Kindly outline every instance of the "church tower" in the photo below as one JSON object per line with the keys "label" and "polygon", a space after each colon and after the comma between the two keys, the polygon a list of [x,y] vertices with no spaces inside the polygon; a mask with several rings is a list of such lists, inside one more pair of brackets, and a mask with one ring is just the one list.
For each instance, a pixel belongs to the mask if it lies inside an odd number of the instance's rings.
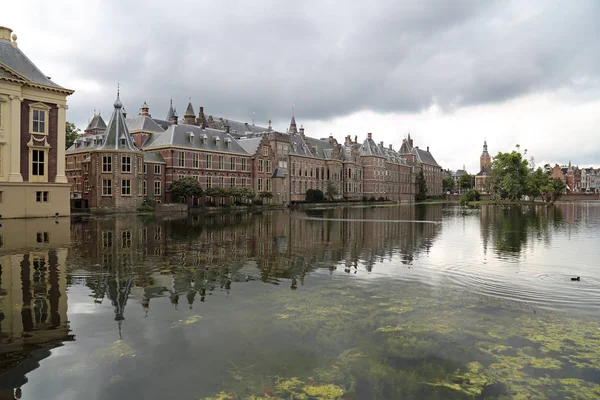
{"label": "church tower", "polygon": [[487,142],[485,140],[484,142],[482,155],[480,157],[480,170],[483,170],[491,167],[491,158],[488,152]]}

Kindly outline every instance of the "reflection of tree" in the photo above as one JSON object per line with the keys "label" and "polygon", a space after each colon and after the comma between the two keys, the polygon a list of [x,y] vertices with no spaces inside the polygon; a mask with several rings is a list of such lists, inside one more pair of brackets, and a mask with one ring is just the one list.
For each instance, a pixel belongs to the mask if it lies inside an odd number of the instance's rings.
{"label": "reflection of tree", "polygon": [[551,225],[560,225],[563,218],[561,210],[556,207],[530,205],[526,206],[501,207],[493,206],[483,206],[480,213],[481,223],[481,228],[484,250],[487,248],[488,240],[490,237],[497,255],[519,256],[524,248],[531,244],[530,240],[535,239],[549,245],[551,238]]}

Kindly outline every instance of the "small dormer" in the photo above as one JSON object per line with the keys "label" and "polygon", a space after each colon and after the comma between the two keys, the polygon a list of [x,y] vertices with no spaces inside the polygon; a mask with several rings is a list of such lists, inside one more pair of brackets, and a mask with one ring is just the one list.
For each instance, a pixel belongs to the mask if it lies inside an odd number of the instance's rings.
{"label": "small dormer", "polygon": [[193,144],[195,135],[194,134],[193,132],[189,132],[188,134],[189,142]]}
{"label": "small dormer", "polygon": [[206,145],[208,141],[208,138],[206,134],[204,134],[201,136],[202,142],[205,146]]}
{"label": "small dormer", "polygon": [[220,138],[219,137],[215,135],[213,138],[216,146],[217,145],[218,145],[220,141]]}
{"label": "small dormer", "polygon": [[126,136],[123,134],[121,134],[119,138],[120,143],[122,146],[126,146],[127,142]]}
{"label": "small dormer", "polygon": [[226,137],[224,141],[227,148],[228,147],[229,147],[232,141],[231,138],[227,137],[227,139]]}

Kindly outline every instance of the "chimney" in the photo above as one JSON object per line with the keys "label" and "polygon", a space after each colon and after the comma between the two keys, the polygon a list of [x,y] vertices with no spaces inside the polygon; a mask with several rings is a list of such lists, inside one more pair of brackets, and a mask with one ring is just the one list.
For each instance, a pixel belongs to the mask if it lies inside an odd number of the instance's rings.
{"label": "chimney", "polygon": [[228,122],[228,120],[225,120],[224,124],[224,128],[226,133],[230,133],[230,126]]}
{"label": "chimney", "polygon": [[393,150],[392,144],[389,144],[389,149],[392,150]]}
{"label": "chimney", "polygon": [[367,135],[369,140],[373,139],[372,138],[372,133],[368,133]]}
{"label": "chimney", "polygon": [[173,121],[171,121],[173,125],[177,125],[178,123],[178,117],[176,113],[176,109],[173,110],[172,120]]}
{"label": "chimney", "polygon": [[199,109],[199,113],[196,121],[197,121],[196,125],[201,126],[202,130],[206,128],[206,119],[204,113],[204,108],[201,106]]}
{"label": "chimney", "polygon": [[304,138],[304,128],[302,124],[299,131],[299,132],[302,138]]}
{"label": "chimney", "polygon": [[380,145],[383,149],[384,145],[384,142],[382,141],[381,140]]}
{"label": "chimney", "polygon": [[141,115],[144,116],[150,116],[149,111],[149,107],[145,101],[142,106],[141,109]]}
{"label": "chimney", "polygon": [[271,131],[272,129],[272,122],[270,118],[268,121],[268,131]]}
{"label": "chimney", "polygon": [[427,152],[429,152],[429,146],[427,146]]}
{"label": "chimney", "polygon": [[12,29],[2,26],[0,26],[0,40],[4,40],[12,44],[12,46],[16,48],[17,46],[17,35],[13,33]]}
{"label": "chimney", "polygon": [[357,144],[357,135],[355,135],[354,143]]}

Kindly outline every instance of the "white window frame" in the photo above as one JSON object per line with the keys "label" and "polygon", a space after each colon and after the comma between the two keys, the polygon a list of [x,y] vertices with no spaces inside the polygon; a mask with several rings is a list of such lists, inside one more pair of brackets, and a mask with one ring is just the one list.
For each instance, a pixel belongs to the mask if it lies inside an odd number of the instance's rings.
{"label": "white window frame", "polygon": [[121,196],[126,196],[128,197],[132,195],[131,192],[131,179],[122,179],[121,182]]}
{"label": "white window frame", "polygon": [[[29,128],[30,134],[43,135],[48,135],[49,116],[49,112],[51,108],[47,105],[43,103],[34,103],[29,105]],[[34,111],[37,112],[38,118],[38,129],[34,131]],[[43,122],[43,130],[39,130],[39,122]],[[40,115],[44,116],[40,119]]]}

